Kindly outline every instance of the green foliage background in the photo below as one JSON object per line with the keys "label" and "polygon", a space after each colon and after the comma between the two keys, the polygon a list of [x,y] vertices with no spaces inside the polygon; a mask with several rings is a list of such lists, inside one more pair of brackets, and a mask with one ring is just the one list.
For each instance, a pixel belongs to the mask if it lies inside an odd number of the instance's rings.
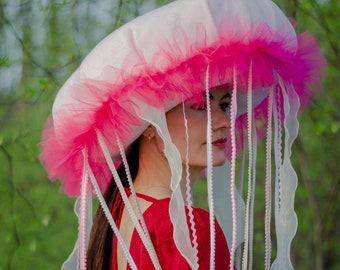
{"label": "green foliage background", "polygon": [[[160,0],[114,0],[110,1],[72,0],[57,0],[53,1],[35,0],[0,0],[0,216],[0,269],[59,269],[61,264],[70,253],[77,235],[77,222],[73,212],[74,200],[58,192],[59,184],[49,182],[45,173],[38,160],[40,135],[46,118],[50,113],[54,96],[65,80],[76,68],[82,59],[93,46],[114,29],[134,17],[165,2]],[[339,210],[340,200],[338,195],[339,183],[339,141],[340,117],[339,110],[340,92],[337,88],[340,84],[340,32],[340,0],[277,0],[276,3],[291,17],[297,21],[297,31],[301,32],[308,28],[318,39],[328,63],[327,76],[323,83],[323,90],[315,96],[314,102],[300,117],[300,134],[294,146],[294,164],[299,176],[299,184],[296,196],[296,210],[299,220],[299,228],[292,246],[291,256],[296,269],[340,269],[340,221]],[[256,213],[255,244],[255,269],[263,269],[263,210],[260,203]],[[200,203],[205,196],[199,183],[196,187],[199,193],[197,199]],[[257,198],[264,197],[261,185],[257,192]]]}

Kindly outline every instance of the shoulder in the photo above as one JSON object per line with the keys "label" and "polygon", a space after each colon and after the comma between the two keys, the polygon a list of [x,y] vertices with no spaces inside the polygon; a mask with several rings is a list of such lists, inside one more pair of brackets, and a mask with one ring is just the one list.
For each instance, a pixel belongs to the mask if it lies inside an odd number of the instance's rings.
{"label": "shoulder", "polygon": [[170,198],[163,198],[165,199],[160,199],[153,202],[144,213],[143,216],[149,232],[150,233],[150,237],[158,243],[167,242],[172,239],[173,227],[172,223],[170,218],[169,211]]}
{"label": "shoulder", "polygon": [[[173,236],[173,227],[169,213],[170,198],[155,200],[143,214],[151,239],[154,245],[161,264],[164,269],[174,269],[170,267],[176,260],[176,265],[181,266],[180,269],[191,269],[176,247]],[[210,223],[209,212],[203,209],[197,208],[192,208],[192,212],[194,217],[196,234],[197,238],[199,258],[201,269],[209,269],[209,261],[210,247]],[[229,261],[229,253],[227,244],[221,228],[215,220],[216,236],[216,261],[219,265],[227,266]],[[136,260],[143,264],[144,269],[149,264],[148,256],[142,245],[135,231],[133,239],[131,243],[132,250],[135,256],[140,257],[140,258]],[[189,208],[187,210],[187,218],[188,216]],[[192,227],[188,224],[189,230]]]}
{"label": "shoulder", "polygon": [[[161,230],[163,226],[173,226],[170,219],[169,210],[170,198],[165,198],[158,200],[154,201],[145,212],[143,215],[147,225],[149,224],[151,230],[153,226],[156,231],[157,230]],[[192,212],[196,225],[202,229],[209,228],[209,212],[203,209],[193,207]],[[187,219],[189,215],[189,210],[187,206],[186,209]]]}
{"label": "shoulder", "polygon": [[[149,231],[155,230],[156,231],[162,231],[166,227],[173,227],[172,223],[170,218],[169,211],[170,198],[164,198],[166,199],[155,200],[150,206],[143,215],[147,225]],[[210,217],[209,212],[204,209],[193,207],[190,211],[188,207],[186,208],[187,220],[189,224],[189,212],[191,211],[194,218],[196,229],[202,233],[205,232],[208,236],[210,232]],[[215,221],[215,225],[218,229],[217,231],[218,233],[222,232],[216,220]],[[171,232],[168,236],[172,237],[172,230],[167,230],[167,232]]]}
{"label": "shoulder", "polygon": [[[169,245],[170,243],[174,243],[173,236],[173,225],[171,221],[169,213],[169,209],[170,199],[161,199],[153,203],[146,211],[144,215],[145,220],[150,236],[154,240],[159,244]],[[198,245],[204,249],[206,246],[209,250],[209,245],[206,244],[210,242],[210,217],[209,212],[204,209],[192,207],[192,214],[194,218],[195,229],[197,238]],[[215,221],[216,245],[223,249],[228,249],[226,239],[222,230],[216,219]],[[187,221],[189,230],[192,236],[193,231],[192,231],[189,219],[189,214],[190,210],[186,207]]]}
{"label": "shoulder", "polygon": [[[158,257],[162,269],[178,269],[189,270],[190,268],[183,256],[179,252],[174,242],[173,235],[173,226],[171,222],[168,209],[169,207],[170,199],[161,199],[152,203],[147,210],[143,214],[148,231]],[[134,231],[130,246],[130,251],[135,260],[138,269],[153,269],[153,266],[149,256],[137,233]]]}

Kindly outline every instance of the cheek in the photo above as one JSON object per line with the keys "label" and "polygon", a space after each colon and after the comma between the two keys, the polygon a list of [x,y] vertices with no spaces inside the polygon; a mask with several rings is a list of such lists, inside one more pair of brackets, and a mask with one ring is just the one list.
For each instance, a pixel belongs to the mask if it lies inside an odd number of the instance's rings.
{"label": "cheek", "polygon": [[190,118],[192,119],[188,119],[188,133],[190,142],[192,142],[196,144],[205,145],[205,144],[207,140],[207,129],[205,120],[201,118]]}
{"label": "cheek", "polygon": [[[182,130],[178,130],[176,133],[176,131],[172,134],[171,135],[172,142],[173,142],[179,151],[183,159],[184,156],[185,158],[186,152],[186,145],[187,145],[185,132],[183,132],[183,128]],[[189,145],[190,147],[190,142]],[[190,149],[189,150],[190,152]]]}
{"label": "cheek", "polygon": [[171,136],[181,129],[184,129],[184,121],[183,114],[180,107],[175,107],[175,108],[171,110],[166,114],[167,126],[170,133]]}
{"label": "cheek", "polygon": [[183,118],[183,114],[179,113],[174,113],[174,112],[170,114],[169,114],[167,118],[167,125],[169,132],[170,135],[173,142],[173,143],[177,144],[181,143],[181,141],[185,140],[186,135],[185,128],[184,120]]}
{"label": "cheek", "polygon": [[201,112],[195,111],[191,111],[190,109],[186,109],[186,115],[187,127],[188,131],[186,131],[184,115],[183,114],[182,107],[177,107],[171,111],[167,115],[167,124],[168,128],[172,141],[176,146],[180,152],[181,156],[185,158],[186,152],[187,141],[186,136],[187,136],[186,132],[188,132],[189,148],[189,159],[203,159],[202,156],[205,156],[204,151],[206,151],[206,145],[205,147],[206,137],[206,120],[204,116]]}

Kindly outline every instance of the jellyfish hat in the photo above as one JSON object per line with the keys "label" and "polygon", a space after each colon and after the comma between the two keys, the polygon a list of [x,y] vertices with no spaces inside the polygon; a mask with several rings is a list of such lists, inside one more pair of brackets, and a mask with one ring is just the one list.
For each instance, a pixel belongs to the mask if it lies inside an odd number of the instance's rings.
{"label": "jellyfish hat", "polygon": [[[63,269],[86,269],[86,250],[91,224],[91,197],[97,196],[131,268],[136,269],[133,259],[129,253],[102,195],[111,181],[115,181],[135,228],[142,240],[156,269],[161,268],[140,212],[133,212],[116,170],[117,166],[124,164],[129,175],[126,155],[132,142],[136,140],[149,125],[153,125],[164,142],[164,152],[170,166],[172,195],[169,208],[169,215],[174,228],[173,236],[177,247],[192,269],[198,269],[197,248],[191,239],[188,223],[194,227],[194,220],[186,221],[185,209],[193,206],[189,195],[182,194],[179,183],[182,175],[182,160],[168,132],[165,115],[167,111],[188,99],[221,85],[230,85],[232,92],[230,114],[231,123],[229,140],[225,150],[229,160],[222,168],[212,169],[211,134],[211,118],[209,105],[207,111],[207,157],[208,163],[206,171],[210,225],[210,269],[214,269],[215,245],[214,219],[218,220],[225,234],[230,251],[230,268],[252,269],[252,263],[254,191],[256,183],[256,164],[257,142],[263,138],[266,144],[265,211],[265,250],[264,261],[265,269],[293,269],[290,259],[290,246],[297,228],[297,219],[294,209],[294,195],[297,184],[297,176],[290,162],[292,144],[298,133],[297,115],[309,101],[313,90],[319,83],[324,62],[315,40],[309,33],[297,34],[292,24],[277,6],[269,0],[178,0],[134,19],[107,36],[89,53],[79,67],[66,82],[56,96],[51,115],[43,132],[41,160],[51,180],[60,179],[62,192],[77,198],[76,209],[79,219],[79,238],[72,253],[64,264]],[[270,225],[272,206],[275,214],[276,258],[271,262],[271,236]],[[244,204],[235,186],[235,182],[245,183]],[[135,197],[133,184],[130,180],[131,195]]]}

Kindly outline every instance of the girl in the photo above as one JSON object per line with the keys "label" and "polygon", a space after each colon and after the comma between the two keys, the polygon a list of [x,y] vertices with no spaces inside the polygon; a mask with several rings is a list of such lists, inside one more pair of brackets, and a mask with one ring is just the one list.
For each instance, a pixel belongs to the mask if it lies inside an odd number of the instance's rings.
{"label": "girl", "polygon": [[[244,268],[252,268],[252,239],[254,190],[256,170],[256,142],[266,136],[266,158],[265,269],[271,266],[270,222],[271,218],[271,184],[275,185],[275,222],[277,241],[277,256],[271,268],[291,269],[290,244],[296,231],[297,221],[293,206],[297,178],[290,162],[291,146],[298,132],[297,113],[308,102],[312,87],[320,82],[323,60],[314,39],[307,33],[297,35],[291,23],[276,5],[269,0],[178,0],[133,20],[112,33],[97,45],[59,91],[53,106],[52,116],[43,133],[42,152],[40,157],[51,179],[60,179],[64,193],[77,197],[76,210],[79,217],[79,238],[70,257],[63,265],[63,269],[131,269],[231,269],[241,261],[234,260],[237,248],[244,242],[242,255],[238,250]],[[209,212],[194,208],[191,197],[191,186],[202,171],[206,171]],[[244,206],[235,188],[236,168],[240,170],[248,184]],[[91,194],[95,195],[100,202],[89,242],[88,238],[92,225]],[[238,153],[248,168],[236,164]],[[276,163],[271,172],[272,154]]]}

